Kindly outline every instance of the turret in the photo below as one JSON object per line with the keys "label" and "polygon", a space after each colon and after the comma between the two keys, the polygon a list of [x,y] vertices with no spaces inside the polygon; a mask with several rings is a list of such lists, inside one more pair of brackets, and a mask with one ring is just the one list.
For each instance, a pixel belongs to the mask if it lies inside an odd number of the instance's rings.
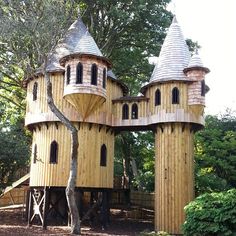
{"label": "turret", "polygon": [[155,163],[155,229],[158,231],[165,231],[174,234],[181,234],[181,227],[185,219],[184,208],[194,197],[194,177],[193,144],[194,131],[203,127],[204,121],[202,114],[203,113],[205,88],[204,83],[204,76],[209,70],[202,65],[200,58],[196,55],[190,58],[190,53],[179,25],[175,17],[174,17],[161,49],[158,62],[153,71],[149,84],[145,86],[142,90],[146,96],[150,98],[149,107],[151,119],[150,120],[155,128],[155,152],[156,156]]}
{"label": "turret", "polygon": [[192,57],[189,63],[188,67],[186,67],[183,71],[188,78],[191,82],[188,89],[188,104],[190,108],[190,112],[194,114],[199,115],[199,114],[203,115],[203,113],[205,105],[205,94],[208,89],[205,83],[205,75],[210,72],[210,70],[204,66],[200,57],[198,53],[198,51],[196,51],[196,52]]}
{"label": "turret", "polygon": [[106,100],[106,95],[107,71],[110,66],[109,61],[105,58],[103,56],[91,35],[82,21],[80,15],[79,15],[78,19],[72,24],[67,33],[67,37],[65,39],[63,44],[61,44],[63,48],[68,49],[69,54],[63,57],[60,61],[61,66],[65,67],[64,92],[64,97],[68,102],[72,104],[82,117],[85,119],[96,109],[100,107]]}

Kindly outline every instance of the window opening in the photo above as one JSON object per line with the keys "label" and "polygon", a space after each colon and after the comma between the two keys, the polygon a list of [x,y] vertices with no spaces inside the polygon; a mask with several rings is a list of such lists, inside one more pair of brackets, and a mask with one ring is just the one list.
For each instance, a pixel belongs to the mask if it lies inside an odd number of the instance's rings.
{"label": "window opening", "polygon": [[36,81],[33,86],[33,101],[36,101],[37,99],[38,88],[38,84]]}
{"label": "window opening", "polygon": [[83,82],[83,66],[80,62],[77,64],[76,71],[76,84],[82,84]]}
{"label": "window opening", "polygon": [[33,163],[36,163],[37,157],[37,144],[34,145],[33,156]]}
{"label": "window opening", "polygon": [[103,88],[106,89],[106,81],[107,73],[106,75],[106,70],[104,67],[103,72]]}
{"label": "window opening", "polygon": [[173,87],[172,94],[172,104],[179,104],[179,90],[176,86],[174,89]]}
{"label": "window opening", "polygon": [[128,104],[124,104],[122,108],[122,119],[129,119],[129,108]]}
{"label": "window opening", "polygon": [[106,164],[107,160],[107,149],[105,144],[104,143],[101,147],[100,158],[100,166],[106,166],[107,162]]}
{"label": "window opening", "polygon": [[58,159],[58,143],[54,140],[55,141],[51,142],[50,149],[50,163],[54,164],[57,163]]}
{"label": "window opening", "polygon": [[95,64],[93,64],[91,68],[91,84],[93,85],[97,85],[97,71],[98,73],[97,65]]}
{"label": "window opening", "polygon": [[159,89],[157,89],[155,93],[155,106],[157,106],[161,104],[161,93]]}
{"label": "window opening", "polygon": [[138,107],[136,103],[135,102],[132,106],[132,119],[138,119]]}
{"label": "window opening", "polygon": [[66,81],[67,85],[70,84],[71,68],[69,64],[67,67],[66,74]]}
{"label": "window opening", "polygon": [[203,96],[204,98],[206,89],[205,81],[206,80],[202,80],[201,83],[201,96]]}

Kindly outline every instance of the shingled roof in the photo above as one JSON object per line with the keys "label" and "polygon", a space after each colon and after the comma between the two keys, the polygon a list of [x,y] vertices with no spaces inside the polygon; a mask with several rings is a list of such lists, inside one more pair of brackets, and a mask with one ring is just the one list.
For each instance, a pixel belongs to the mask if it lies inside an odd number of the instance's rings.
{"label": "shingled roof", "polygon": [[187,67],[189,63],[190,59],[190,53],[182,32],[180,27],[175,16],[169,29],[160,52],[159,58],[158,62],[155,67],[151,77],[150,82],[164,81],[175,80],[185,80],[187,79],[184,73],[183,74],[183,69]]}
{"label": "shingled roof", "polygon": [[66,33],[64,38],[58,44],[49,58],[48,63],[46,70],[49,72],[64,71],[64,68],[60,65],[59,60],[64,57],[69,55],[76,54],[88,54],[97,56],[101,57],[103,56],[93,38],[88,31],[81,18],[80,15],[79,15],[77,20],[72,24]]}
{"label": "shingled roof", "polygon": [[211,71],[206,67],[205,68],[200,57],[198,53],[198,51],[196,51],[191,58],[189,63],[187,67],[184,69],[184,73],[186,73],[192,69],[201,69],[205,71],[207,73]]}

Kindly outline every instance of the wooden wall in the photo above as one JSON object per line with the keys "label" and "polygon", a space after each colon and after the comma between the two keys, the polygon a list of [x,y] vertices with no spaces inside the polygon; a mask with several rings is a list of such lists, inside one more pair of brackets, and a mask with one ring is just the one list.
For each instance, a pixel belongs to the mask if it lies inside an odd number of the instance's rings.
{"label": "wooden wall", "polygon": [[28,187],[21,187],[17,188],[14,188],[9,191],[6,193],[1,195],[0,198],[0,207],[9,206],[9,205],[24,204],[26,203],[27,193],[27,191]]}
{"label": "wooden wall", "polygon": [[[156,84],[152,86],[148,89],[147,90],[146,97],[150,97],[149,106],[150,115],[156,114],[163,110],[167,113],[173,113],[178,109],[184,109],[185,112],[189,111],[188,110],[188,93],[187,88],[188,90],[188,84],[184,82],[166,82],[168,83]],[[172,89],[176,86],[179,90],[179,95],[180,99],[179,100],[179,104],[172,104]],[[157,89],[159,89],[161,93],[161,104],[157,106],[155,106],[155,93]]]}
{"label": "wooden wall", "polygon": [[[158,123],[169,122],[188,122],[202,125],[205,123],[202,115],[204,106],[200,105],[200,111],[198,104],[197,107],[188,104],[188,90],[189,84],[184,82],[169,82],[165,84],[157,84],[148,88],[146,94],[147,99],[141,99],[137,101],[137,99],[121,99],[123,95],[123,92],[119,84],[108,78],[107,85],[107,95],[106,102],[102,105],[84,120],[87,122],[102,124],[117,127],[146,126]],[[48,106],[46,100],[46,95],[45,82],[43,77],[39,77],[38,79],[30,81],[28,85],[27,102],[26,125],[42,122],[51,121],[57,121],[58,119],[48,110]],[[72,105],[63,98],[63,94],[64,78],[62,74],[58,73],[51,77],[53,88],[53,94],[56,104],[71,121],[83,121],[83,119]],[[172,104],[172,90],[175,87],[179,88],[180,95],[180,104]],[[39,85],[39,98],[35,101],[32,100],[32,95],[33,85],[35,81],[37,81]],[[128,104],[130,113],[128,120],[122,120],[122,108],[125,103]],[[131,119],[131,107],[135,102],[138,106],[138,119]],[[161,105],[155,106],[155,92],[157,88],[161,90]],[[115,99],[119,99],[116,102]]]}
{"label": "wooden wall", "polygon": [[180,234],[181,230],[180,228],[185,219],[184,208],[194,197],[194,187],[193,144],[193,132],[191,132],[191,124],[176,123],[174,124],[164,124],[160,127],[157,128],[157,132],[155,136],[155,151],[156,155],[155,164],[155,190],[156,194],[155,199],[155,230],[164,231],[175,234]]}
{"label": "wooden wall", "polygon": [[[46,125],[42,124],[36,128],[33,133],[32,154],[31,161],[30,182],[30,186],[52,186],[65,187],[69,176],[70,162],[70,133],[65,127],[65,126],[59,123],[50,123]],[[114,134],[110,128],[106,126],[93,125],[86,123],[76,124],[79,130],[78,169],[77,181],[76,186],[79,187],[88,187],[113,188],[113,168],[114,146]],[[58,162],[55,164],[49,164],[50,152],[50,144],[54,139],[58,144]],[[102,144],[105,144],[107,148],[107,163],[106,167],[100,166],[100,152]],[[36,163],[33,163],[33,153],[35,143],[37,146],[37,158]]]}
{"label": "wooden wall", "polygon": [[[27,107],[26,111],[25,124],[28,125],[37,123],[41,122],[52,121],[56,121],[58,120],[50,110],[49,110],[46,98],[46,86],[44,76],[40,76],[32,80],[28,83],[27,90]],[[113,113],[112,100],[123,96],[123,92],[121,86],[113,80],[108,79],[106,88],[107,92],[107,99],[105,103],[85,120],[85,121],[95,123],[110,125],[112,125]],[[75,121],[82,121],[83,119],[72,105],[63,98],[64,82],[64,78],[63,73],[56,73],[51,75],[52,89],[53,97],[56,105],[70,120]],[[35,101],[33,101],[33,87],[35,82],[39,83],[38,84],[38,99]]]}
{"label": "wooden wall", "polygon": [[[147,120],[148,114],[148,99],[137,101],[135,99],[133,100],[127,100],[123,99],[125,100],[116,101],[114,102],[113,107],[114,117],[113,122],[114,126],[147,126],[148,124]],[[127,104],[129,108],[129,119],[122,120],[122,109],[125,104]],[[138,119],[132,119],[132,106],[133,104],[137,104],[138,108]]]}

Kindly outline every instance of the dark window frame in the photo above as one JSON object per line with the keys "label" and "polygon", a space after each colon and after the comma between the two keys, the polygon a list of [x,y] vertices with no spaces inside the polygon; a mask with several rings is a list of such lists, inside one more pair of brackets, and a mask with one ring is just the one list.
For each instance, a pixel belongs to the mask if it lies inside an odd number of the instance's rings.
{"label": "dark window frame", "polygon": [[133,103],[135,104],[132,104],[131,111],[131,119],[138,119],[138,107],[137,103]]}
{"label": "dark window frame", "polygon": [[106,89],[106,85],[107,73],[106,68],[104,68],[103,71],[103,88]]}
{"label": "dark window frame", "polygon": [[33,89],[33,101],[36,101],[38,97],[38,83],[36,82],[34,82]]}
{"label": "dark window frame", "polygon": [[179,90],[177,87],[174,87],[172,90],[172,104],[179,104],[180,100],[180,97],[179,99],[180,95]]}
{"label": "dark window frame", "polygon": [[83,82],[83,64],[80,62],[79,62],[76,67],[76,84],[82,84]]}
{"label": "dark window frame", "polygon": [[205,80],[202,80],[201,83],[201,96],[205,97],[206,91],[206,87]]}
{"label": "dark window frame", "polygon": [[129,106],[126,102],[122,107],[122,119],[125,120],[129,119]]}
{"label": "dark window frame", "polygon": [[69,85],[70,84],[71,70],[70,64],[69,66],[68,64],[66,71],[66,84]]}
{"label": "dark window frame", "polygon": [[37,160],[37,144],[34,144],[33,155],[33,163],[35,164]]}
{"label": "dark window frame", "polygon": [[107,166],[107,148],[105,144],[104,143],[101,147],[100,154],[100,166],[105,167]]}
{"label": "dark window frame", "polygon": [[53,140],[50,145],[50,158],[49,163],[52,164],[57,164],[58,160],[58,143],[54,140]]}
{"label": "dark window frame", "polygon": [[155,106],[161,105],[161,93],[160,89],[157,89],[155,92]]}
{"label": "dark window frame", "polygon": [[91,69],[91,85],[95,85],[96,86],[97,85],[98,75],[98,68],[96,64],[94,64],[96,63],[92,64]]}

